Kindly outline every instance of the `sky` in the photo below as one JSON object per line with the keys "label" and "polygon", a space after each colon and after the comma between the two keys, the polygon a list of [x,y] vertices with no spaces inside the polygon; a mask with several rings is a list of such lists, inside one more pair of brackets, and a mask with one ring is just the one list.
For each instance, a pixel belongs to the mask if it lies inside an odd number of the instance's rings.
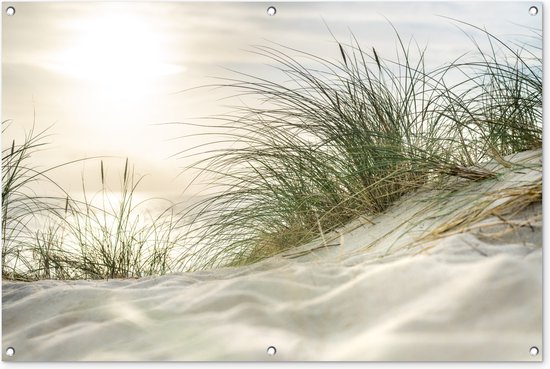
{"label": "sky", "polygon": [[[127,157],[133,164],[137,175],[145,175],[139,189],[149,195],[174,199],[199,193],[201,186],[188,187],[193,173],[181,171],[190,161],[173,155],[207,138],[191,136],[198,130],[189,126],[165,124],[175,122],[207,122],[209,117],[229,111],[232,104],[240,104],[231,91],[206,87],[219,82],[219,78],[235,78],[235,71],[276,79],[271,61],[252,52],[254,45],[267,45],[273,42],[336,60],[340,59],[339,50],[331,33],[343,43],[350,42],[352,33],[366,50],[375,47],[379,55],[391,59],[396,53],[396,37],[391,25],[395,26],[402,38],[408,41],[412,36],[419,45],[428,46],[427,61],[434,67],[472,50],[472,42],[449,17],[477,25],[500,37],[511,38],[529,33],[528,28],[542,29],[542,4],[536,17],[528,13],[531,2],[440,2],[424,3],[408,2],[245,3],[181,2],[69,2],[3,3],[2,28],[2,120],[13,120],[11,127],[2,137],[3,148],[34,125],[39,129],[50,127],[49,148],[32,158],[36,166],[45,168],[81,158],[102,157],[114,191]],[[99,159],[90,159],[55,170],[51,174],[58,184],[70,192],[80,192],[83,177],[89,190],[99,189]],[[277,7],[276,15],[268,16],[266,10],[271,4]],[[13,16],[6,15],[5,9],[11,5],[17,10]]]}

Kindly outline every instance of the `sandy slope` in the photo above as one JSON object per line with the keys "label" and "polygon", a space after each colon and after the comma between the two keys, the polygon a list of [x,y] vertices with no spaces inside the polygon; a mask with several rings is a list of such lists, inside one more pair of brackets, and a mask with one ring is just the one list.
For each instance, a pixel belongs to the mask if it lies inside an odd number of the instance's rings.
{"label": "sandy slope", "polygon": [[[224,269],[135,280],[89,281],[45,281],[30,283],[3,282],[3,347],[14,346],[17,356],[3,360],[541,360],[541,354],[535,357],[529,355],[530,346],[542,347],[542,209],[539,202],[512,214],[502,215],[499,207],[510,199],[495,195],[520,186],[531,186],[541,182],[541,152],[530,152],[516,157],[512,160],[525,165],[504,170],[499,179],[461,186],[452,196],[440,198],[435,190],[410,196],[376,218],[357,221],[339,232],[325,235],[325,239],[248,267]],[[447,230],[436,239],[426,236],[482,208],[489,214],[466,228],[462,225]],[[277,355],[266,355],[267,346],[277,346]]]}

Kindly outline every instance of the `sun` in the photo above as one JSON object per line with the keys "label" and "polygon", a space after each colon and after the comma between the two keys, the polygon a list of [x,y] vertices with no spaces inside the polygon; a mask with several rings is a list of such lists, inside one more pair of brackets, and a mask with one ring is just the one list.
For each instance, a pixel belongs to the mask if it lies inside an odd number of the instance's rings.
{"label": "sun", "polygon": [[182,66],[169,62],[165,35],[156,27],[145,18],[134,15],[126,15],[118,13],[92,17],[88,19],[70,22],[66,25],[71,31],[71,37],[67,39],[63,48],[54,57],[48,65],[56,71],[85,82],[92,88],[100,90],[102,94],[112,97],[131,97],[144,93],[158,80],[168,75],[179,73],[183,70]]}

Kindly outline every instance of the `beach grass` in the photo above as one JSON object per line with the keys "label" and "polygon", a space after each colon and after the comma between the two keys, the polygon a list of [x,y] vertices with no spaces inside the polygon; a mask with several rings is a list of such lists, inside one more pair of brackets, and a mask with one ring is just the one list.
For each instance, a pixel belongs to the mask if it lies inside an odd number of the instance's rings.
{"label": "beach grass", "polygon": [[[162,210],[147,214],[146,206],[152,199],[137,202],[135,193],[141,180],[134,175],[134,171],[126,158],[120,188],[113,190],[107,189],[103,161],[100,162],[100,173],[102,181],[102,190],[94,195],[94,199],[89,198],[87,191],[83,188],[84,199],[80,201],[69,199],[66,204],[64,228],[65,238],[73,250],[74,258],[67,266],[80,274],[79,279],[127,278],[137,278],[145,276],[160,275],[173,271],[174,248],[182,246],[182,235],[178,228],[179,219],[172,203],[163,200],[168,203]],[[67,245],[63,244],[57,249],[67,249]],[[114,192],[117,196],[113,198]]]}
{"label": "beach grass", "polygon": [[[253,106],[236,106],[233,114],[216,117],[215,123],[204,127],[222,134],[229,149],[197,147],[212,154],[207,158],[199,160],[194,165],[223,190],[193,207],[189,212],[194,215],[198,242],[208,246],[197,251],[200,268],[248,264],[306,243],[331,231],[364,214],[377,215],[405,194],[442,178],[455,177],[474,182],[494,178],[496,174],[484,167],[483,163],[491,159],[506,164],[503,157],[512,153],[538,148],[542,145],[542,60],[539,47],[526,43],[516,46],[472,25],[460,24],[480,34],[483,44],[472,38],[472,53],[437,68],[427,70],[426,50],[404,41],[396,31],[398,58],[386,59],[373,48],[364,49],[356,38],[351,44],[334,43],[337,61],[280,45],[258,46],[253,51],[266,58],[285,83],[243,73],[219,84],[239,97],[256,96],[261,103]],[[183,155],[194,156],[191,148]]]}
{"label": "beach grass", "polygon": [[[103,160],[99,160],[98,176],[101,180],[102,187],[99,192],[90,194],[83,181],[82,187],[83,199],[76,199],[59,187],[49,174],[55,168],[37,169],[32,167],[32,157],[48,147],[47,136],[48,129],[40,131],[31,128],[20,145],[13,141],[10,147],[3,149],[2,156],[3,175],[2,212],[2,278],[26,281],[44,279],[90,279],[133,278],[164,274],[173,271],[176,254],[175,248],[182,246],[181,220],[172,203],[165,201],[165,207],[160,211],[148,214],[146,208],[148,200],[136,202],[135,192],[141,180],[135,176],[134,171],[127,158],[123,167],[120,189],[110,190],[106,183],[106,173]],[[37,190],[46,185],[59,191],[49,192],[49,196],[40,196]],[[3,131],[9,129],[9,122],[4,122]],[[84,160],[98,160],[92,157]],[[75,164],[71,162],[59,166]]]}
{"label": "beach grass", "polygon": [[[483,165],[491,159],[507,167],[506,155],[542,146],[542,60],[539,34],[535,34],[535,41],[516,44],[502,40],[473,25],[461,24],[482,38],[472,40],[472,52],[442,66],[428,69],[427,50],[402,39],[396,30],[397,57],[389,58],[355,40],[347,44],[334,40],[334,60],[276,44],[255,47],[254,51],[268,60],[279,77],[272,79],[236,72],[235,79],[225,79],[217,86],[238,97],[253,97],[259,104],[236,106],[233,113],[215,117],[201,127],[212,132],[212,144],[187,148],[180,154],[185,157],[204,156],[189,168],[202,171],[196,181],[206,179],[214,194],[179,213],[171,203],[155,215],[145,216],[144,203],[136,201],[136,191],[141,181],[126,158],[122,167],[119,187],[113,190],[108,187],[103,159],[86,158],[97,163],[103,189],[90,195],[83,180],[81,200],[68,195],[49,175],[52,169],[32,168],[32,156],[46,148],[47,131],[30,130],[21,144],[14,141],[2,150],[2,252],[3,278],[19,280],[133,278],[182,271],[249,264],[320,238],[359,217],[367,218],[379,214],[405,195],[425,186],[445,186],[452,177],[467,182],[498,179],[498,174]],[[56,195],[43,196],[36,192],[38,181],[58,190]],[[514,194],[515,198],[539,201],[538,192],[527,187],[525,194]],[[432,235],[448,233],[452,228],[435,230]],[[483,213],[468,214],[479,220]]]}
{"label": "beach grass", "polygon": [[[14,277],[20,274],[16,271],[20,265],[24,268],[28,267],[32,262],[25,256],[23,250],[27,244],[32,243],[32,234],[34,230],[34,224],[39,216],[48,216],[56,208],[49,197],[39,195],[30,189],[35,184],[41,182],[53,182],[48,176],[49,170],[42,170],[31,165],[31,157],[47,147],[48,129],[37,131],[34,125],[20,142],[12,138],[10,146],[2,148],[2,255],[3,277],[9,276]],[[2,134],[6,135],[13,122],[7,120],[2,122]]]}

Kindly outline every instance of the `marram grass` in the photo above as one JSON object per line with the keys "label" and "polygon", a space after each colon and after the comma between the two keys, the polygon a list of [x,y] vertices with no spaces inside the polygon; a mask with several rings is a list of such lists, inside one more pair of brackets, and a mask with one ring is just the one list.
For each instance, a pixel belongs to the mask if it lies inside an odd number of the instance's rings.
{"label": "marram grass", "polygon": [[[425,185],[451,183],[450,176],[465,181],[498,180],[497,174],[482,165],[490,158],[507,167],[505,155],[540,147],[542,143],[542,65],[541,46],[507,43],[474,26],[464,25],[476,30],[484,39],[484,47],[474,42],[472,53],[437,68],[427,69],[426,50],[407,45],[396,32],[398,55],[396,60],[388,59],[373,48],[365,48],[356,40],[350,44],[335,42],[334,49],[338,59],[334,60],[277,45],[256,47],[255,52],[269,60],[283,82],[242,73],[218,86],[234,94],[255,97],[259,104],[236,107],[233,113],[217,117],[205,128],[213,131],[212,147],[203,145],[185,150],[181,154],[208,156],[194,164],[217,190],[214,195],[179,212],[170,204],[157,216],[144,217],[135,195],[139,182],[126,159],[119,190],[111,191],[106,185],[106,173],[103,161],[95,159],[102,185],[100,193],[77,200],[72,198],[49,177],[52,168],[41,171],[32,167],[32,156],[45,145],[46,131],[31,130],[22,143],[14,142],[2,149],[2,254],[3,278],[29,280],[50,278],[63,279],[130,278],[223,266],[236,266],[255,262],[321,237],[329,245],[325,235],[356,218],[367,218],[384,211],[403,196]],[[34,192],[37,181],[59,188],[57,195],[45,197]],[[515,195],[519,202],[533,198],[530,191]],[[433,234],[446,234],[453,229],[439,229]],[[122,194],[117,200],[110,199],[113,192]]]}
{"label": "marram grass", "polygon": [[[134,278],[153,275],[160,275],[174,271],[177,258],[177,248],[182,246],[181,218],[170,203],[159,214],[147,216],[143,210],[145,202],[136,203],[135,192],[141,180],[136,178],[127,159],[124,164],[119,191],[111,191],[106,184],[106,174],[103,160],[99,161],[99,174],[102,185],[101,192],[89,195],[83,182],[84,199],[75,199],[60,188],[48,175],[55,167],[41,170],[32,167],[32,157],[41,149],[47,146],[46,131],[38,132],[34,130],[29,131],[21,144],[12,141],[11,146],[3,150],[2,161],[3,166],[2,221],[2,278],[20,280]],[[58,194],[46,197],[37,195],[36,190],[45,185],[59,189]],[[5,122],[3,128],[5,134],[9,122]]]}
{"label": "marram grass", "polygon": [[[257,96],[262,105],[237,107],[234,114],[216,117],[219,123],[204,127],[224,133],[231,149],[211,149],[211,156],[194,164],[224,190],[188,210],[196,219],[194,233],[197,244],[207,245],[192,255],[197,268],[247,264],[306,243],[362,215],[380,213],[402,196],[424,185],[449,176],[471,181],[484,180],[496,176],[480,164],[491,159],[503,162],[504,155],[540,147],[542,136],[542,63],[540,48],[527,44],[516,49],[481,29],[468,25],[484,36],[488,52],[473,42],[473,53],[438,68],[426,70],[425,50],[411,48],[396,34],[399,53],[397,61],[387,60],[374,49],[364,49],[357,40],[348,45],[336,42],[334,47],[340,58],[335,61],[278,45],[256,47],[255,52],[267,58],[286,84],[245,74],[221,84],[237,94]],[[191,149],[184,154],[192,156],[195,152]]]}

